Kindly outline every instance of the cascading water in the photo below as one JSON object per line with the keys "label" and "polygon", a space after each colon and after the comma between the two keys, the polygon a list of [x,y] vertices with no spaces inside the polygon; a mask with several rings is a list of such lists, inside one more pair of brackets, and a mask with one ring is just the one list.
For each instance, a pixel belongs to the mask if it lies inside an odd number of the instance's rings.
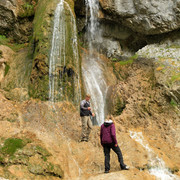
{"label": "cascading water", "polygon": [[70,100],[67,98],[71,97],[75,103],[79,102],[81,98],[80,77],[79,56],[78,49],[77,36],[76,21],[71,9],[68,3],[64,0],[60,0],[55,11],[54,24],[52,42],[49,65],[49,100],[53,102],[61,100]]}
{"label": "cascading water", "polygon": [[[49,100],[52,102],[68,100],[68,96],[72,96],[72,98],[75,104],[79,103],[81,99],[80,74],[80,65],[78,48],[77,33],[76,21],[73,13],[71,8],[68,3],[64,0],[60,0],[56,8],[55,12],[53,32],[51,52],[50,51],[49,70]],[[58,122],[54,121],[56,128],[57,126],[57,131],[66,142],[67,140],[67,146],[70,153],[72,155],[72,149],[70,143],[70,139],[66,137],[63,133],[59,128]],[[56,120],[61,119],[58,116],[56,107],[53,102],[53,106],[49,106],[49,112],[52,111],[56,116]],[[80,179],[81,173],[82,171],[74,157],[70,155],[72,160],[73,160],[79,171],[79,177],[76,179]],[[68,93],[68,87],[67,87],[71,83],[72,85],[71,89],[74,91]]]}
{"label": "cascading water", "polygon": [[[102,42],[102,38],[101,31],[99,25],[98,18],[97,20],[99,9],[99,1],[97,0],[86,0],[86,17],[87,29],[86,38],[88,42],[88,53],[84,55],[83,59],[82,66],[83,77],[86,89],[86,90],[91,96],[93,109],[96,115],[96,118],[99,125],[103,123],[105,117],[105,113],[106,97],[108,87],[104,79],[105,79],[103,74],[102,67],[102,61],[96,52],[98,52],[98,48],[96,47],[97,43],[101,43]],[[89,21],[88,19],[88,13],[90,13]]]}
{"label": "cascading water", "polygon": [[177,180],[180,178],[175,175],[172,174],[165,165],[165,162],[160,158],[156,155],[155,155],[154,151],[150,148],[148,144],[144,139],[142,132],[134,132],[130,131],[130,137],[142,145],[148,152],[150,163],[151,168],[149,170],[150,174],[154,175],[155,176],[160,180]]}

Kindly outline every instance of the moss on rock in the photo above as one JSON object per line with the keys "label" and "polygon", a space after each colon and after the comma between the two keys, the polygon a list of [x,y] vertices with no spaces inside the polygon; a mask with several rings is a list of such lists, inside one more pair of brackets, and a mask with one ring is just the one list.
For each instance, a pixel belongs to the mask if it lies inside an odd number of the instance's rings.
{"label": "moss on rock", "polygon": [[[35,15],[34,24],[33,42],[35,47],[33,61],[33,66],[31,76],[31,82],[29,86],[29,93],[31,97],[36,98],[43,100],[49,100],[49,56],[51,47],[51,43],[53,26],[54,14],[58,1],[39,0]],[[66,35],[65,40],[66,46],[65,55],[66,63],[62,68],[60,64],[57,68],[57,72],[54,72],[57,80],[57,91],[55,99],[62,100],[73,100],[74,96],[75,86],[74,81],[80,73],[76,71],[78,65],[74,62],[75,58],[73,56],[74,50],[72,46],[73,41],[72,38],[73,28],[72,19],[72,15],[69,10],[65,3],[65,21]],[[72,10],[73,15],[75,16],[74,10],[74,1],[70,0],[66,0]],[[63,97],[59,97],[62,96],[59,92],[60,87],[63,89]],[[68,71],[74,72],[72,74],[67,72]],[[60,79],[61,77],[61,83]]]}
{"label": "moss on rock", "polygon": [[26,0],[26,2],[25,0],[21,6],[20,10],[18,14],[18,17],[22,18],[34,16],[35,12],[35,10],[36,2],[34,1],[29,2],[29,1]]}
{"label": "moss on rock", "polygon": [[14,138],[8,138],[10,139],[6,139],[2,148],[1,149],[1,153],[9,155],[13,155],[17,150],[17,149],[21,149],[22,148],[26,145],[24,141],[22,139]]}
{"label": "moss on rock", "polygon": [[[25,138],[19,139],[21,138],[9,138],[4,140],[0,139],[2,146],[0,146],[0,165],[3,170],[7,172],[8,170],[10,168],[15,165],[19,167],[20,167],[20,169],[26,168],[28,173],[32,175],[32,177],[37,177],[40,175],[42,175],[50,178],[52,176],[63,178],[64,174],[63,170],[61,169],[60,165],[51,163],[48,158],[52,154],[48,152],[48,150],[41,145],[34,143],[31,139]],[[9,172],[7,173],[3,173],[4,176],[8,178],[12,178],[12,175],[13,175],[13,178],[17,178],[15,174],[12,174]]]}
{"label": "moss on rock", "polygon": [[50,47],[52,32],[52,26],[53,16],[55,8],[57,1],[41,0],[39,0],[36,9],[35,16],[33,24],[33,41],[34,51],[33,64],[31,76],[31,81],[29,87],[29,92],[30,96],[34,98],[38,98],[42,100],[47,100],[48,96],[48,83],[49,79],[48,72],[49,72],[48,67],[48,62]]}

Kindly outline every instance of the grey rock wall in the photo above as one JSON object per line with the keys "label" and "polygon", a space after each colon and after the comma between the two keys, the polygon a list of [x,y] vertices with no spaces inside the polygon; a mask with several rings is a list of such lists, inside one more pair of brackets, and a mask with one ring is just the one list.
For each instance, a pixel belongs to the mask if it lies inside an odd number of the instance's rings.
{"label": "grey rock wall", "polygon": [[152,34],[158,34],[172,31],[173,30],[180,28],[180,0],[160,0],[162,1],[156,0],[100,0],[101,7],[102,7],[104,11],[108,13],[110,15],[116,16],[117,21],[121,22],[126,26],[132,29],[133,31],[138,32],[149,35]]}

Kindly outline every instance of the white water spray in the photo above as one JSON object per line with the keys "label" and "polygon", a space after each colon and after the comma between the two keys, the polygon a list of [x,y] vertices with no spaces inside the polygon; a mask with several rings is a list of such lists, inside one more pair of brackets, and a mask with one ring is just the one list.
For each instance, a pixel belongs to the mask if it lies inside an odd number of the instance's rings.
{"label": "white water spray", "polygon": [[[74,67],[75,74],[73,79],[74,83],[74,102],[77,103],[80,101],[81,97],[80,78],[79,57],[78,49],[77,36],[76,21],[71,9],[69,5],[66,1],[62,0],[60,0],[60,1],[55,11],[54,24],[52,42],[49,65],[49,100],[53,102],[57,100],[66,100],[65,93],[67,90],[64,84],[64,81],[67,81],[67,76],[65,80],[63,79],[63,75],[70,60],[69,59],[71,58],[71,63]],[[72,51],[73,57],[69,57],[67,56],[68,52],[68,51]],[[67,13],[69,14],[70,18],[70,22],[67,22]],[[70,28],[69,26],[70,23]]]}
{"label": "white water spray", "polygon": [[137,142],[141,144],[148,152],[150,163],[151,168],[149,170],[150,174],[154,175],[159,180],[179,180],[180,178],[170,172],[168,168],[166,167],[165,163],[162,159],[157,156],[159,155],[155,155],[154,151],[150,148],[148,144],[145,140],[142,134],[142,132],[136,132],[130,131],[130,137],[136,141]]}
{"label": "white water spray", "polygon": [[[106,97],[107,91],[108,88],[106,83],[105,80],[102,69],[103,64],[98,54],[92,52],[98,52],[98,48],[96,47],[97,43],[101,43],[102,41],[101,28],[100,30],[98,19],[97,19],[99,11],[99,1],[97,0],[86,0],[86,15],[87,31],[86,38],[88,42],[88,53],[84,55],[83,59],[82,66],[83,77],[86,89],[86,90],[91,96],[93,109],[96,114],[96,118],[98,122],[99,126],[100,125],[104,122],[105,114]],[[88,12],[90,13],[90,17],[88,22]]]}

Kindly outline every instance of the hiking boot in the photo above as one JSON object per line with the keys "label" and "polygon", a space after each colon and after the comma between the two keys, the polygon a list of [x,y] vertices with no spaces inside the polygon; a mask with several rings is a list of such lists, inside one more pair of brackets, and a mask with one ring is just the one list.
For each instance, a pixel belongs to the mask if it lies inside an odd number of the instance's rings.
{"label": "hiking boot", "polygon": [[130,167],[126,165],[122,167],[121,166],[121,170],[129,170],[130,168]]}
{"label": "hiking boot", "polygon": [[79,142],[84,142],[85,140],[84,139],[80,139]]}
{"label": "hiking boot", "polygon": [[108,169],[107,171],[106,169],[104,173],[109,173]]}

